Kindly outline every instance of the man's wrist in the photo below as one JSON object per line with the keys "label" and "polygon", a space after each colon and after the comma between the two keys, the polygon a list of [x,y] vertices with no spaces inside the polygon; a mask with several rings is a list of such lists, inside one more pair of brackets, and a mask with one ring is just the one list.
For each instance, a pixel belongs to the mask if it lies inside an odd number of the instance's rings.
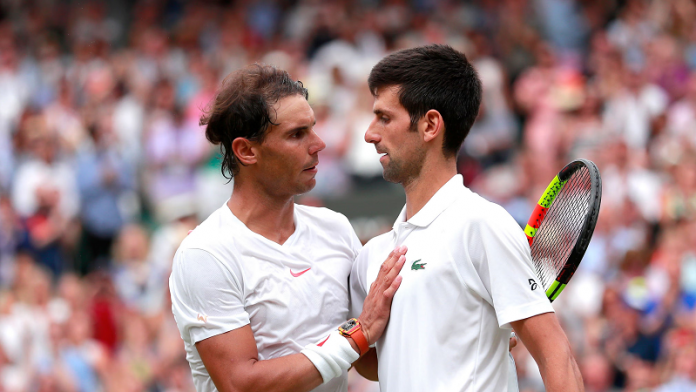
{"label": "man's wrist", "polygon": [[339,326],[338,330],[341,335],[347,338],[350,338],[351,346],[354,344],[358,346],[358,353],[363,356],[369,349],[369,342],[366,337],[363,330],[362,326],[359,320],[354,318],[345,322],[343,325]]}
{"label": "man's wrist", "polygon": [[357,353],[360,355],[361,355],[359,346],[357,344],[351,337],[343,336],[347,339],[351,346],[355,351]]}
{"label": "man's wrist", "polygon": [[373,343],[370,338],[370,335],[368,329],[369,329],[366,323],[364,323],[362,319],[358,318],[358,320],[360,323],[362,332],[369,346],[370,345]]}
{"label": "man's wrist", "polygon": [[326,339],[317,344],[309,344],[301,351],[315,366],[321,375],[324,383],[325,383],[338,376],[349,369],[352,363],[359,359],[360,355],[352,346],[349,339],[347,339],[337,331],[333,331]]}

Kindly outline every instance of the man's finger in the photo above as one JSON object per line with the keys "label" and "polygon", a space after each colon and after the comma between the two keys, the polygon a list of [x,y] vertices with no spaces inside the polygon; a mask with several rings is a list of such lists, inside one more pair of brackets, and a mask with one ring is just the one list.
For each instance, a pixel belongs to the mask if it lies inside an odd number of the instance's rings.
{"label": "man's finger", "polygon": [[387,266],[386,272],[387,271],[394,265],[394,264],[399,258],[399,257],[405,253],[405,246],[401,246],[393,250],[389,255],[383,264],[383,266]]}
{"label": "man's finger", "polygon": [[397,249],[393,250],[381,265],[380,272],[379,274],[382,275],[386,274],[391,268],[395,261],[396,260],[397,260],[399,256],[398,251],[397,253],[398,247]]}
{"label": "man's finger", "polygon": [[516,337],[512,336],[509,341],[509,350],[511,350],[515,347],[517,346],[518,342]]}
{"label": "man's finger", "polygon": [[405,256],[402,255],[392,269],[388,275],[384,277],[383,284],[384,289],[383,294],[383,298],[388,299],[388,303],[384,305],[389,306],[391,300],[399,286],[402,278],[399,273],[405,263]]}
{"label": "man's finger", "polygon": [[398,275],[394,280],[390,286],[384,291],[384,297],[390,300],[392,299],[396,292],[402,281],[402,276]]}
{"label": "man's finger", "polygon": [[399,274],[405,263],[406,259],[404,255],[401,255],[398,259],[397,261],[387,274],[387,280],[391,285],[391,281]]}
{"label": "man's finger", "polygon": [[378,276],[376,281],[380,282],[378,285],[379,289],[387,289],[392,283],[401,270],[405,262],[405,256],[401,255],[393,265],[391,265],[390,269],[384,272],[384,274],[380,273],[381,276]]}
{"label": "man's finger", "polygon": [[408,250],[404,245],[393,250],[382,264],[379,272],[375,282],[381,282],[377,284],[384,284],[384,286],[388,286],[393,278],[388,279],[388,274],[391,272],[395,265],[404,254]]}

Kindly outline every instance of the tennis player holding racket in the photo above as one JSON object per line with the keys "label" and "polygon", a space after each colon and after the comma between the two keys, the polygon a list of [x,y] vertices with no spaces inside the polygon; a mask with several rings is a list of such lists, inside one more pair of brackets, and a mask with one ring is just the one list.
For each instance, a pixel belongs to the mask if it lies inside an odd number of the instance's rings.
{"label": "tennis player holding racket", "polygon": [[377,344],[378,372],[381,392],[508,391],[508,342],[510,331],[514,330],[538,364],[547,392],[583,391],[582,379],[567,339],[533,268],[529,245],[524,233],[506,211],[466,189],[456,170],[456,155],[477,115],[481,96],[481,86],[477,74],[464,55],[446,46],[432,45],[397,52],[383,59],[373,68],[369,78],[369,86],[375,98],[373,109],[375,117],[365,136],[366,141],[374,144],[379,155],[385,179],[403,185],[407,201],[391,232],[374,238],[360,252],[351,272],[352,312],[358,314],[385,257],[396,246],[407,245],[409,249],[400,287],[393,299],[390,323]]}

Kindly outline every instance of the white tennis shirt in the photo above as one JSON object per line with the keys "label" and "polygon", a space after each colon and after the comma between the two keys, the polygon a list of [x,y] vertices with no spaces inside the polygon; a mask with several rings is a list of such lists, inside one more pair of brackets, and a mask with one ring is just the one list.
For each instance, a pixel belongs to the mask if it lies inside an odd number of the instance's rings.
{"label": "white tennis shirt", "polygon": [[[361,245],[347,219],[342,215],[327,209],[295,205],[294,212],[295,231],[282,246],[249,230],[231,211],[226,204],[213,213],[184,240],[175,254],[170,282],[173,313],[183,340],[197,392],[217,391],[197,351],[195,342],[251,324],[261,360],[299,353],[308,343],[316,343],[348,319],[349,305],[348,277],[354,260]],[[343,376],[319,387],[313,391],[332,392],[347,390],[347,377],[345,371]]]}
{"label": "white tennis shirt", "polygon": [[508,347],[511,328],[509,323],[553,310],[533,271],[529,246],[523,231],[503,208],[482,198],[465,187],[461,175],[456,175],[439,190],[417,214],[405,222],[405,206],[390,232],[376,237],[365,245],[355,262],[351,276],[352,314],[358,315],[368,291],[388,253],[399,245],[407,245],[406,263],[401,272],[404,279],[394,297],[388,327],[377,345],[380,387],[382,392],[506,392],[508,383]]}

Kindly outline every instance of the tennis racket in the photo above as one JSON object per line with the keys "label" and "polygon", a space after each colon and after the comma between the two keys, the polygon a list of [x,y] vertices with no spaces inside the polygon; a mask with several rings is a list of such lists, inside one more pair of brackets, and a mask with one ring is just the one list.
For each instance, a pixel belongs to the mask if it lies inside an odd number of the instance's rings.
{"label": "tennis racket", "polygon": [[602,188],[600,174],[595,164],[588,160],[580,159],[567,164],[553,179],[539,200],[524,230],[530,245],[532,259],[536,273],[551,303],[560,295],[577,269],[589,244],[597,221],[601,200]]}

